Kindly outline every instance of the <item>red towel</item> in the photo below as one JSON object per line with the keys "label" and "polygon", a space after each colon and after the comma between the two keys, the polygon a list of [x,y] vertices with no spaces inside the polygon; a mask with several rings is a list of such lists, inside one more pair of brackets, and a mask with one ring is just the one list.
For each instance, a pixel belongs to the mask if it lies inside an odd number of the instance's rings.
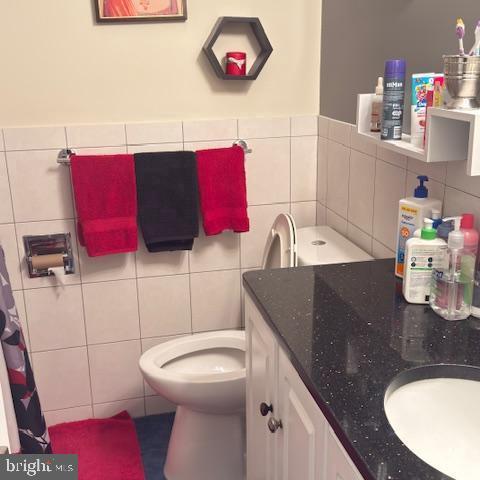
{"label": "red towel", "polygon": [[249,232],[249,219],[247,213],[246,183],[244,150],[238,146],[227,148],[196,151],[201,212],[203,217],[203,225],[206,235],[216,235],[225,230],[231,229],[236,232]]}
{"label": "red towel", "polygon": [[113,418],[105,419],[92,419],[55,425],[49,428],[54,454],[78,454],[79,480],[102,480],[106,479],[119,480],[145,480],[140,448],[137,438],[134,423],[127,412],[122,412]]}
{"label": "red towel", "polygon": [[72,180],[78,217],[78,231],[80,244],[86,247],[88,255],[91,257],[136,251],[138,242],[137,229],[137,201],[134,160],[132,155],[82,156],[73,154],[71,161]]}

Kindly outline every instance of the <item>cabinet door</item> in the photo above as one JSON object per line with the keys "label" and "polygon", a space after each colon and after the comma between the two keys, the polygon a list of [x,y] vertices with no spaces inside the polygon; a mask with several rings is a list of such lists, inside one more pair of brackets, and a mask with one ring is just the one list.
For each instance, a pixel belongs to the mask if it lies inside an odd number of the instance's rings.
{"label": "cabinet door", "polygon": [[332,429],[328,427],[327,452],[327,475],[326,480],[362,480],[363,478],[353,464],[343,447],[340,443]]}
{"label": "cabinet door", "polygon": [[274,441],[274,436],[270,432],[267,425],[269,415],[263,417],[260,412],[260,406],[263,402],[275,409],[276,398],[275,394],[276,384],[276,342],[272,333],[247,294],[245,300],[245,320],[247,343],[247,403],[246,407],[247,427],[247,480],[276,480]]}
{"label": "cabinet door", "polygon": [[305,480],[325,480],[325,449],[326,421],[318,406],[289,360],[281,349],[279,355],[279,413],[282,427],[278,432],[278,448],[279,452],[278,467],[281,473],[278,478],[282,480],[300,479]]}

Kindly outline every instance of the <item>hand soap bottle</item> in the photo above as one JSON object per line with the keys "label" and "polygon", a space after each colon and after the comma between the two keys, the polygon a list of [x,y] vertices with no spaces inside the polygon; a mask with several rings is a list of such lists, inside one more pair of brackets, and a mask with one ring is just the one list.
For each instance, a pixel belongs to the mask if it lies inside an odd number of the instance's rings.
{"label": "hand soap bottle", "polygon": [[[471,313],[474,280],[475,260],[475,256],[464,249],[464,234],[460,229],[461,217],[454,217],[455,229],[449,233],[447,254],[444,265],[442,267],[434,269],[433,273],[430,300],[430,304],[433,310],[439,315],[447,320],[462,320],[468,318]],[[444,219],[447,221],[453,219]]]}
{"label": "hand soap bottle", "polygon": [[412,237],[406,243],[405,264],[403,284],[403,294],[407,302],[418,304],[429,304],[432,274],[434,268],[438,268],[443,266],[447,248],[446,241],[437,238],[437,233],[433,226],[433,220],[425,217],[424,222],[424,226],[421,232],[421,238]]}
{"label": "hand soap bottle", "polygon": [[404,271],[405,251],[407,240],[413,237],[416,230],[422,227],[424,218],[431,218],[432,210],[442,210],[442,201],[428,197],[428,189],[424,184],[429,178],[421,175],[417,177],[420,183],[415,189],[413,197],[408,197],[400,200],[399,205],[397,240],[396,252],[395,271],[396,276],[403,278]]}

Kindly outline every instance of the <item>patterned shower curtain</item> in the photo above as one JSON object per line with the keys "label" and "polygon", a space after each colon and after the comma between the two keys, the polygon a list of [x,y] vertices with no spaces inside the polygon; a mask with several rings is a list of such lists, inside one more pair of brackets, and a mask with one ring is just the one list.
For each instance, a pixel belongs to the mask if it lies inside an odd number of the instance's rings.
{"label": "patterned shower curtain", "polygon": [[42,410],[22,331],[10,284],[8,273],[6,267],[4,251],[0,245],[0,335],[1,343],[6,362],[18,428],[22,454],[33,454],[52,453],[49,436]]}

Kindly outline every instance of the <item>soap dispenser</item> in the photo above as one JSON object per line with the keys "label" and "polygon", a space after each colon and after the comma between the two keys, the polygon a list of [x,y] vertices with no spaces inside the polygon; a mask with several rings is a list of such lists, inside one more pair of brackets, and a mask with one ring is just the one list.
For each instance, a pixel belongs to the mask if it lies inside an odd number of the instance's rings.
{"label": "soap dispenser", "polygon": [[414,237],[409,239],[406,243],[405,265],[403,283],[403,294],[406,301],[410,303],[419,304],[428,304],[430,296],[432,273],[434,268],[438,268],[443,266],[447,248],[447,244],[444,240],[437,238],[437,233],[433,226],[434,221],[429,218],[425,218],[420,238]]}
{"label": "soap dispenser", "polygon": [[430,304],[434,312],[447,320],[462,320],[470,317],[473,294],[475,262],[475,256],[471,253],[464,249],[465,240],[464,235],[460,228],[462,216],[444,219],[445,221],[454,220],[454,230],[449,233],[448,238],[448,248],[446,257],[443,266],[433,270],[432,285],[430,299]]}
{"label": "soap dispenser", "polygon": [[419,185],[415,188],[413,197],[408,197],[400,200],[399,204],[398,223],[396,249],[395,272],[396,276],[403,278],[405,261],[405,254],[406,242],[413,237],[416,230],[422,228],[424,218],[431,218],[433,209],[441,212],[442,208],[442,201],[437,199],[429,198],[428,189],[425,184],[428,180],[428,176],[418,175]]}

